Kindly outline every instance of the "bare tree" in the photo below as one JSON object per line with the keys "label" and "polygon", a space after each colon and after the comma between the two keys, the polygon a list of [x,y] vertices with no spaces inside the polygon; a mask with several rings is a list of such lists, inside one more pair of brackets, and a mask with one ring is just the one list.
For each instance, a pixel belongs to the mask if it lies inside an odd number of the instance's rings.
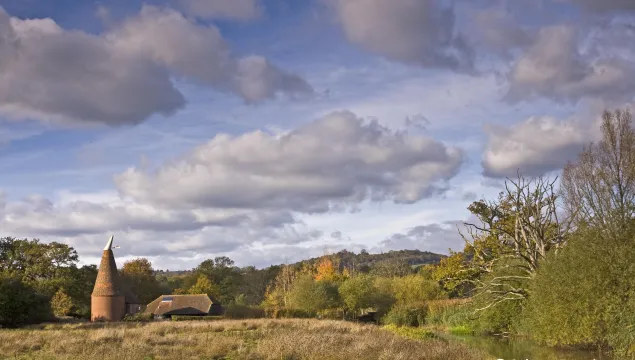
{"label": "bare tree", "polygon": [[597,144],[592,143],[584,149],[576,161],[568,164],[563,171],[562,189],[567,209],[578,226],[591,226],[616,235],[622,233],[625,228],[630,226],[635,213],[635,132],[632,127],[632,116],[629,110],[618,110],[614,112],[605,111],[602,124],[602,138]]}
{"label": "bare tree", "polygon": [[542,176],[534,179],[526,179],[519,174],[516,180],[508,179],[498,200],[489,202],[482,201],[476,202],[469,209],[481,220],[481,224],[465,223],[470,239],[462,234],[472,252],[472,266],[476,266],[481,275],[472,281],[476,286],[477,295],[490,295],[491,301],[481,310],[491,307],[502,301],[526,299],[529,295],[526,285],[527,281],[532,279],[540,264],[550,251],[556,251],[565,245],[570,227],[570,220],[562,221],[559,216],[559,204],[558,193],[555,188],[556,178],[551,180]]}

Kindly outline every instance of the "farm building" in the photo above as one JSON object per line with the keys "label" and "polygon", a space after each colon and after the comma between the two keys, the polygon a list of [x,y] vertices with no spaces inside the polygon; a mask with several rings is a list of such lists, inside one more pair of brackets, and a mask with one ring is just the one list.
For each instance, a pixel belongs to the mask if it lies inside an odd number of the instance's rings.
{"label": "farm building", "polygon": [[204,316],[209,315],[222,315],[223,309],[220,303],[206,294],[200,294],[196,295],[163,295],[153,301],[147,305],[145,313],[153,314],[156,317],[161,317],[165,318],[175,315]]}
{"label": "farm building", "polygon": [[127,289],[123,285],[118,272],[112,248],[113,237],[111,236],[106,245],[103,251],[97,277],[91,297],[91,321],[120,321],[127,314],[135,315],[143,310],[143,305],[133,292]]}

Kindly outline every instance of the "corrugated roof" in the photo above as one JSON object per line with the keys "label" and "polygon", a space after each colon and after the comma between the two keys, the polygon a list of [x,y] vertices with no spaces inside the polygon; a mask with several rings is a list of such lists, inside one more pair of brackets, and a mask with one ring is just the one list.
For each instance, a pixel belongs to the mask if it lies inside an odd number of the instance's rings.
{"label": "corrugated roof", "polygon": [[119,296],[124,295],[121,289],[121,286],[117,268],[112,250],[104,250],[99,268],[97,277],[92,295],[93,296]]}
{"label": "corrugated roof", "polygon": [[209,313],[210,309],[213,304],[218,304],[218,302],[212,299],[207,294],[200,294],[196,295],[163,295],[156,299],[148,305],[145,312],[157,315],[204,315]]}

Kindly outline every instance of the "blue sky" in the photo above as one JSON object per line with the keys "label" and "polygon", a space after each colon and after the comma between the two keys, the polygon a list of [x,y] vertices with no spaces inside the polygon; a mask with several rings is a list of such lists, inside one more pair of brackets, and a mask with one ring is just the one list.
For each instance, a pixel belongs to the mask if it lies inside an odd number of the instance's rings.
{"label": "blue sky", "polygon": [[635,93],[634,26],[635,5],[623,0],[466,1],[406,0],[250,0],[90,1],[0,0],[0,172],[0,227],[5,235],[65,242],[77,248],[84,263],[96,263],[103,242],[113,233],[120,244],[118,258],[148,257],[157,268],[190,269],[206,258],[225,254],[241,265],[265,266],[344,249],[378,251],[411,248],[444,253],[464,246],[455,226],[469,218],[467,207],[474,199],[495,197],[505,177],[520,171],[528,175],[555,174],[587,143],[598,138],[598,119],[603,109],[631,106]]}

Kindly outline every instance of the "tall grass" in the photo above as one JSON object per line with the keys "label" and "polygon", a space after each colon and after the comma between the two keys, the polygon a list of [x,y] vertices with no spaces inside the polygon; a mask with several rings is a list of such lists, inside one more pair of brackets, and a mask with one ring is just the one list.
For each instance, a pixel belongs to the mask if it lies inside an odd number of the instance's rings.
{"label": "tall grass", "polygon": [[436,339],[415,340],[403,337],[376,326],[326,320],[302,319],[253,319],[249,320],[222,320],[210,322],[170,322],[99,324],[56,324],[42,325],[20,330],[0,330],[0,358],[23,359],[114,359],[118,360],[135,359],[192,359],[196,358],[244,360],[271,359],[318,359],[322,360],[335,359],[457,359],[468,360],[485,358],[480,354],[460,344],[448,344]]}

